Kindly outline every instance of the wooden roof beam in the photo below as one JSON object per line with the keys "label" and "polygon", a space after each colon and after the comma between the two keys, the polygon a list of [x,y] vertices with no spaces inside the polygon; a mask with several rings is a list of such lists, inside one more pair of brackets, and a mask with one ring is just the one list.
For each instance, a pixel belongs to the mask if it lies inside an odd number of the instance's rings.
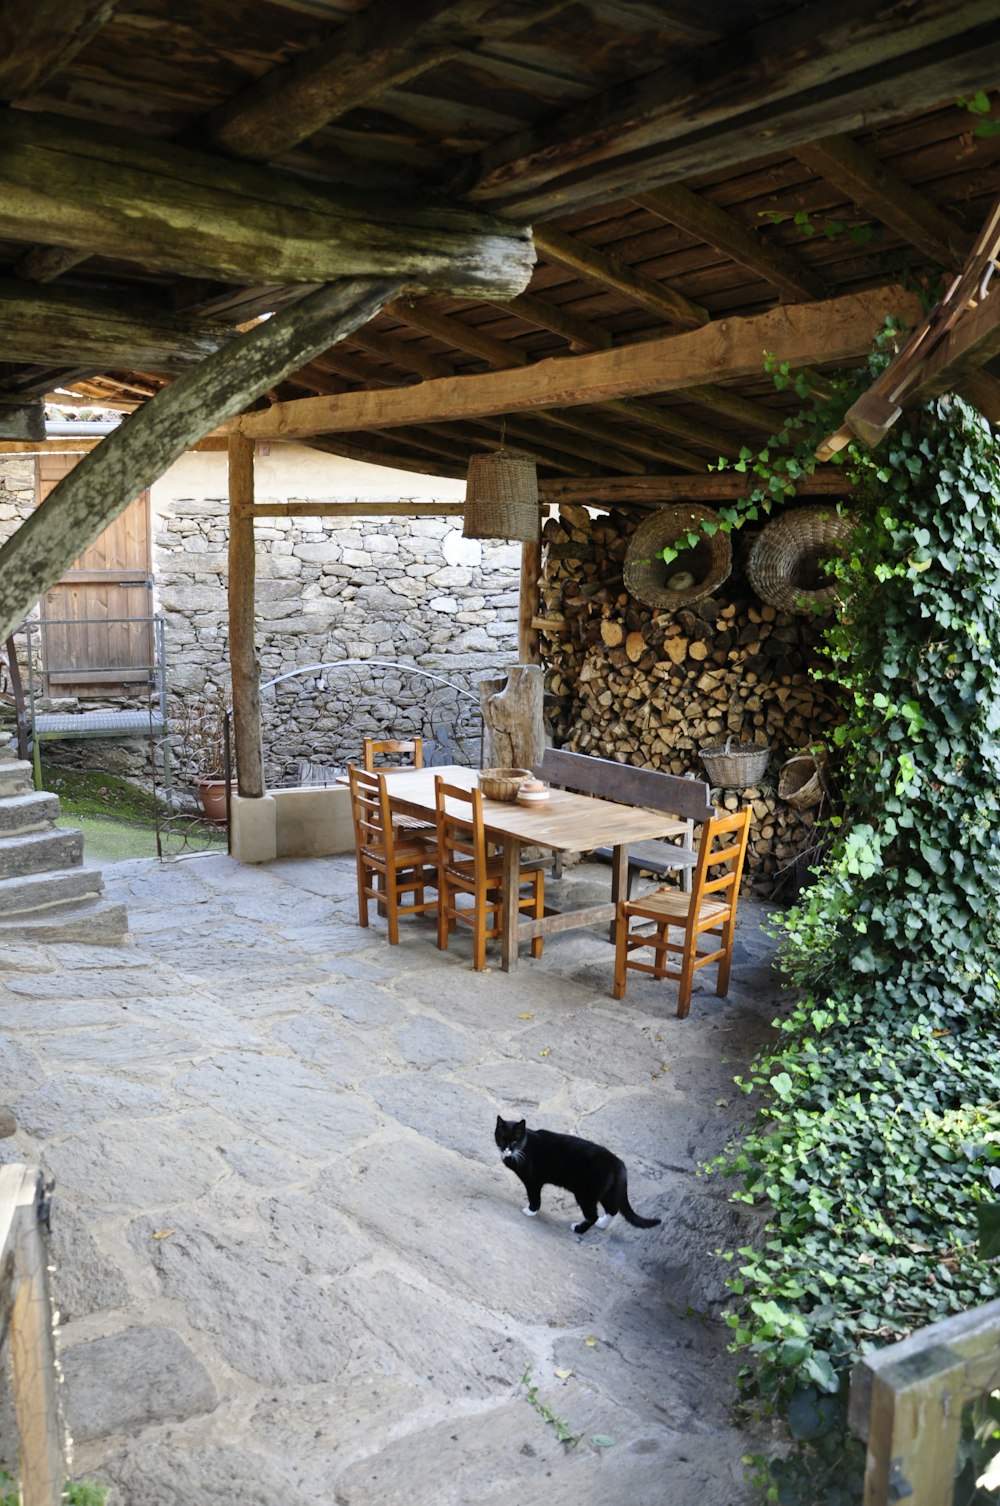
{"label": "wooden roof beam", "polygon": [[680,184],[673,184],[635,197],[637,204],[727,256],[792,300],[814,300],[826,296],[828,290],[822,278],[798,257],[780,246],[771,244],[758,231],[747,228],[741,221],[712,202]]}
{"label": "wooden roof beam", "polygon": [[[530,454],[540,463],[570,474],[584,475],[594,466],[627,474],[642,474],[647,467],[633,456],[586,439],[568,442],[545,421],[550,415],[540,414],[521,418],[505,418],[501,421],[485,418],[470,419],[470,426],[490,431],[491,439],[487,448],[495,449],[516,439],[515,448]],[[449,426],[452,432],[460,432],[458,426]],[[533,422],[534,417],[543,421]]]}
{"label": "wooden roof beam", "polygon": [[178,273],[240,283],[327,283],[348,275],[390,276],[411,287],[432,288],[461,296],[504,296],[524,291],[535,263],[530,233],[467,208],[431,197],[335,189],[264,168],[200,154],[165,143],[44,115],[12,111],[0,113],[0,236],[77,248]]}
{"label": "wooden roof beam", "polygon": [[796,147],[794,154],[809,169],[834,187],[941,267],[955,271],[963,266],[973,246],[974,236],[963,229],[953,216],[942,211],[891,168],[882,162],[873,150],[858,145],[847,135],[828,137]]}
{"label": "wooden roof beam", "polygon": [[446,378],[388,392],[360,392],[277,405],[266,412],[243,416],[234,426],[258,438],[292,438],[314,433],[401,426],[594,403],[656,392],[682,391],[719,378],[760,374],[766,351],[796,366],[822,359],[844,363],[863,357],[888,313],[914,325],[921,315],[918,297],[895,285],[810,304],[787,305],[752,317],[723,319],[696,330],[591,354],[545,360],[520,369]]}
{"label": "wooden roof beam", "polygon": [[662,464],[672,465],[681,470],[697,473],[707,470],[706,461],[672,445],[603,420],[591,412],[575,412],[571,409],[565,410],[548,409],[543,416],[551,422],[582,435],[592,436],[607,445],[616,446],[627,454],[635,454]]}
{"label": "wooden roof beam", "polygon": [[626,196],[791,148],[821,135],[839,134],[898,117],[901,108],[914,112],[980,88],[983,80],[1000,76],[1000,28],[993,0],[911,0],[902,26],[896,0],[842,0],[819,16],[810,4],[720,42],[707,84],[701,57],[671,63],[618,90],[607,91],[489,148],[463,176],[457,191],[473,200],[534,221]]}
{"label": "wooden roof beam", "polygon": [[536,251],[546,260],[560,265],[586,280],[617,293],[630,302],[641,306],[668,322],[687,328],[696,328],[708,324],[710,317],[708,311],[692,302],[679,293],[657,282],[612,256],[553,227],[547,225],[534,230]]}
{"label": "wooden roof beam", "polygon": [[156,373],[174,373],[220,348],[234,338],[236,332],[228,326],[172,314],[150,300],[125,303],[121,300],[0,279],[0,362],[102,366],[102,364],[129,365]]}
{"label": "wooden roof beam", "polygon": [[572,351],[579,351],[609,348],[613,342],[611,334],[600,326],[549,301],[530,294],[521,294],[503,303],[496,302],[495,306],[503,312],[514,315],[538,327],[559,335],[567,341]]}
{"label": "wooden roof beam", "polygon": [[[701,476],[649,475],[638,477],[614,475],[592,475],[581,481],[561,478],[538,478],[539,497],[548,504],[602,502],[606,505],[635,502],[651,505],[679,501],[728,501],[745,496],[753,489],[756,479],[752,475],[724,472]],[[844,497],[847,490],[844,474],[839,468],[831,467],[805,479],[798,488],[800,494]]]}

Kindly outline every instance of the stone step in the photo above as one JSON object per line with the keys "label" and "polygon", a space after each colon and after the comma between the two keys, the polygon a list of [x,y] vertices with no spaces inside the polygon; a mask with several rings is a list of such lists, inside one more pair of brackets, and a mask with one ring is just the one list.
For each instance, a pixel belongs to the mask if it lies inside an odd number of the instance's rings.
{"label": "stone step", "polygon": [[66,942],[113,945],[128,940],[127,908],[123,903],[95,897],[86,900],[53,905],[41,911],[8,917],[0,916],[0,942]]}
{"label": "stone step", "polygon": [[0,836],[26,833],[51,828],[58,819],[60,812],[59,797],[48,792],[31,790],[24,793],[8,795],[0,800]]}
{"label": "stone step", "polygon": [[69,869],[0,878],[0,917],[30,914],[55,905],[63,905],[86,899],[97,899],[103,892],[103,881],[99,870],[74,867]]}
{"label": "stone step", "polygon": [[0,879],[49,871],[74,868],[83,864],[83,833],[72,828],[54,828],[46,831],[30,832],[24,835],[0,835]]}
{"label": "stone step", "polygon": [[32,763],[14,758],[0,762],[0,799],[12,794],[20,794],[32,790],[34,784]]}

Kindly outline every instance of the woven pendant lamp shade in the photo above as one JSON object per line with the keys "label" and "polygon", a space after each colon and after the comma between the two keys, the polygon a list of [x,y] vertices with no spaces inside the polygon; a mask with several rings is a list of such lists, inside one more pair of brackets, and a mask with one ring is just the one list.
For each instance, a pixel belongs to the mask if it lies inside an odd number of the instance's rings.
{"label": "woven pendant lamp shade", "polygon": [[536,466],[532,457],[500,449],[494,453],[472,456],[469,461],[463,526],[463,535],[468,538],[532,541],[538,540],[540,528]]}

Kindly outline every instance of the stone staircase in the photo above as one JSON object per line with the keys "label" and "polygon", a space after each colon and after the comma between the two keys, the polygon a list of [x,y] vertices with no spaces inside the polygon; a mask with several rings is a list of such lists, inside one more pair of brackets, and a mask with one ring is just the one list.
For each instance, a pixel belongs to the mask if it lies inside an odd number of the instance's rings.
{"label": "stone staircase", "polygon": [[18,759],[12,742],[0,739],[0,941],[23,940],[119,943],[128,935],[126,906],[103,898],[104,883],[98,870],[83,867],[83,833],[56,825],[61,807],[57,795],[33,790],[32,764]]}

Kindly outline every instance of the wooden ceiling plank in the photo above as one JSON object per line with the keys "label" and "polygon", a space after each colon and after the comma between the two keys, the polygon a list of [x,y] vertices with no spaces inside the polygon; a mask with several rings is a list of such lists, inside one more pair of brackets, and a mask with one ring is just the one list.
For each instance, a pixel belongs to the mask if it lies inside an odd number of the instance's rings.
{"label": "wooden ceiling plank", "polygon": [[678,469],[695,473],[704,472],[707,468],[707,461],[678,448],[602,420],[592,413],[575,413],[571,410],[550,410],[543,415],[552,423],[583,435],[590,435],[628,454],[633,453],[654,461],[674,466]]}
{"label": "wooden ceiling plank", "polygon": [[647,309],[667,321],[685,328],[696,328],[707,324],[710,317],[707,310],[696,305],[682,295],[600,250],[549,225],[535,229],[535,249],[545,259],[573,271],[576,275],[618,293],[629,301]]}
{"label": "wooden ceiling plank", "polygon": [[503,369],[527,365],[528,355],[510,342],[499,340],[455,317],[440,314],[425,304],[400,301],[392,306],[390,312],[409,325],[455,348],[477,356],[494,366]]}
{"label": "wooden ceiling plank", "polygon": [[418,458],[379,449],[371,450],[351,444],[338,438],[327,439],[321,436],[313,436],[304,441],[307,447],[354,461],[407,472],[458,479],[465,476],[466,466],[457,467],[442,461],[423,461]]}
{"label": "wooden ceiling plank", "polygon": [[678,396],[742,423],[754,432],[761,432],[770,437],[782,427],[783,415],[759,402],[746,398],[731,389],[708,383],[695,385],[678,390]]}
{"label": "wooden ceiling plank", "polygon": [[682,391],[719,378],[759,374],[766,352],[795,366],[820,359],[845,363],[861,358],[889,313],[906,323],[918,323],[921,313],[918,297],[897,286],[869,290],[811,304],[788,305],[757,316],[716,321],[702,329],[590,354],[545,360],[518,370],[491,372],[430,381],[396,391],[348,393],[332,399],[305,399],[241,418],[234,427],[260,438],[296,437],[317,432],[406,425],[592,403],[657,392]]}
{"label": "wooden ceiling plank", "polygon": [[[367,327],[355,332],[350,338],[350,343],[380,357],[406,373],[414,373],[423,378],[436,378],[454,375],[453,367],[444,359],[419,348],[414,348],[411,342],[401,341]],[[393,379],[387,376],[386,381],[391,383]]]}
{"label": "wooden ceiling plank", "polygon": [[636,197],[639,205],[716,249],[768,283],[787,298],[815,300],[827,295],[828,290],[824,280],[799,258],[782,247],[771,244],[759,232],[749,229],[736,217],[681,184],[673,184]]}
{"label": "wooden ceiling plank", "polygon": [[0,233],[12,238],[86,250],[179,273],[239,283],[323,283],[354,275],[393,276],[410,286],[468,296],[515,294],[525,289],[535,261],[529,233],[444,200],[352,190],[340,191],[264,168],[200,154],[164,143],[39,114],[12,111],[0,114]]}
{"label": "wooden ceiling plank", "polygon": [[117,0],[75,0],[69,5],[62,0],[3,0],[0,4],[0,100],[14,100],[32,93],[68,64],[114,13]]}
{"label": "wooden ceiling plank", "polygon": [[[564,437],[544,422],[548,415],[538,415],[542,422],[533,421],[536,415],[514,418],[505,418],[500,422],[486,418],[470,419],[470,426],[487,430],[492,437],[487,448],[496,449],[505,445],[532,455],[539,463],[570,474],[585,475],[594,466],[627,474],[641,474],[647,468],[632,456],[586,440],[566,444]],[[450,426],[454,432],[458,426]]]}
{"label": "wooden ceiling plank", "polygon": [[514,315],[564,338],[572,349],[577,351],[609,348],[613,341],[610,332],[589,320],[573,314],[561,306],[531,294],[522,294],[502,303],[496,302],[494,306],[506,313]]}
{"label": "wooden ceiling plank", "polygon": [[716,49],[709,87],[700,55],[649,73],[625,87],[606,91],[488,149],[463,176],[462,192],[472,200],[536,221],[612,198],[636,193],[793,147],[822,134],[838,134],[877,124],[977,89],[1000,72],[1000,30],[994,0],[913,0],[903,26],[894,0],[845,0],[826,8],[824,27],[810,5],[771,19],[741,36],[730,36]]}
{"label": "wooden ceiling plank", "polygon": [[0,280],[0,360],[26,363],[99,364],[130,365],[156,373],[173,373],[215,351],[233,339],[236,333],[228,327],[169,313],[151,303],[136,300],[130,307],[125,301],[42,286],[34,287],[8,280]]}
{"label": "wooden ceiling plank", "polygon": [[360,279],[324,289],[259,326],[188,370],[110,435],[62,480],[0,549],[0,576],[4,583],[3,607],[0,611],[0,639],[6,638],[44,593],[136,495],[157,480],[186,449],[221,422],[232,417],[288,373],[341,338],[344,333],[373,317],[400,289],[396,282]]}
{"label": "wooden ceiling plank", "polygon": [[494,0],[408,0],[404,7],[395,0],[378,0],[334,30],[325,41],[271,71],[200,122],[198,130],[219,147],[247,160],[266,161],[284,154],[335,119],[445,63],[482,40],[498,40],[565,7],[566,0],[538,7],[530,14],[517,7],[497,7]]}
{"label": "wooden ceiling plank", "polygon": [[661,408],[654,404],[634,399],[621,399],[601,405],[607,410],[618,413],[628,420],[646,425],[716,450],[720,456],[736,456],[741,448],[740,440],[728,431],[689,418],[668,408]]}
{"label": "wooden ceiling plank", "polygon": [[942,268],[956,271],[963,266],[972,248],[974,237],[950,214],[946,214],[881,160],[872,149],[858,145],[847,135],[828,137],[796,147],[794,155],[805,165]]}

